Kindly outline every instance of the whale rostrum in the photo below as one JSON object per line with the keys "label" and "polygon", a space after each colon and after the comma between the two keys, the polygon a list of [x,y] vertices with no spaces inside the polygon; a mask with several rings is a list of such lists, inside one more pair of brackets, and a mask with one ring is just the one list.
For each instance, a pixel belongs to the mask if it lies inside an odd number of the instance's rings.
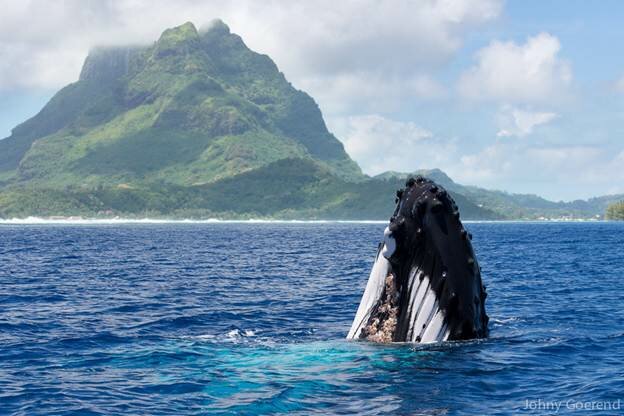
{"label": "whale rostrum", "polygon": [[482,283],[480,269],[471,243],[472,235],[465,230],[461,222],[457,205],[445,189],[428,179],[419,176],[407,180],[405,189],[397,191],[397,206],[388,226],[384,232],[384,241],[379,246],[366,288],[347,338],[352,339],[362,339],[377,342],[405,342],[426,343],[477,338],[485,338],[488,334],[488,317],[485,311],[486,290]]}

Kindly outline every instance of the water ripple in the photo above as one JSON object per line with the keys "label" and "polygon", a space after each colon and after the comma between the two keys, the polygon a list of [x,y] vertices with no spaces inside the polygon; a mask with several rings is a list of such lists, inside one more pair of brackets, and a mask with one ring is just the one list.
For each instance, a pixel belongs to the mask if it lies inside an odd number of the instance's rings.
{"label": "water ripple", "polygon": [[98,225],[0,225],[0,397],[0,414],[29,415],[82,414],[322,414],[420,414],[424,415],[529,413],[525,400],[562,401],[601,401],[623,399],[624,369],[620,359],[624,352],[624,225],[611,223],[579,224],[468,224],[488,287],[491,336],[488,340],[420,346],[408,344],[378,345],[344,340],[367,278],[384,224],[261,224],[214,223],[138,224]]}

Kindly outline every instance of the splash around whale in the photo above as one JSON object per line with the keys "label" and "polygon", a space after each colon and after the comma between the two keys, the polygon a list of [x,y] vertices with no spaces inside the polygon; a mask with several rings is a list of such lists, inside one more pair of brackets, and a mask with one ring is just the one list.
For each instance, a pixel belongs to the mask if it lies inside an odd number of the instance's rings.
{"label": "splash around whale", "polygon": [[376,258],[366,288],[347,338],[381,342],[404,342],[427,343],[488,337],[488,319],[485,309],[486,291],[481,279],[480,270],[471,242],[472,235],[463,228],[457,206],[446,190],[425,177],[418,176],[407,180],[405,189],[397,190],[396,209],[384,234],[384,241],[379,246]]}

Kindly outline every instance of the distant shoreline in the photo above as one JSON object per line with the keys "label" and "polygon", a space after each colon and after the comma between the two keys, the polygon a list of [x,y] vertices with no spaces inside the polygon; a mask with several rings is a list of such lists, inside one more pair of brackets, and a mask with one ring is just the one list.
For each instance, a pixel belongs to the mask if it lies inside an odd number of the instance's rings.
{"label": "distant shoreline", "polygon": [[[330,220],[276,219],[219,219],[215,218],[205,219],[171,219],[149,218],[92,218],[70,217],[27,217],[23,218],[12,218],[6,219],[0,218],[0,225],[113,225],[136,224],[387,224],[388,220]],[[598,223],[617,222],[608,220],[596,219],[514,219],[512,220],[462,220],[463,223],[582,223],[589,222]]]}

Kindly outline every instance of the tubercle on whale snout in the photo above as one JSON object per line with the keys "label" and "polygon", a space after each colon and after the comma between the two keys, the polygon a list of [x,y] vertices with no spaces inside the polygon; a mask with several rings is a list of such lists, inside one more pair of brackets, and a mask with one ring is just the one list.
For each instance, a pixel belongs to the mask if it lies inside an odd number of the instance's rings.
{"label": "tubercle on whale snout", "polygon": [[[420,262],[419,256],[430,257],[433,264],[424,266],[432,288],[437,296],[440,308],[445,314],[449,332],[448,339],[465,339],[487,337],[487,316],[485,312],[485,289],[481,283],[480,269],[471,244],[471,236],[462,225],[458,208],[455,202],[445,189],[431,181],[420,176],[408,180],[395,209],[390,229],[395,223],[398,231],[396,241],[397,248],[393,256],[388,259],[400,285],[407,280],[407,273]],[[396,337],[401,338],[403,334],[397,333]]]}
{"label": "tubercle on whale snout", "polygon": [[[432,181],[419,176],[408,180],[405,188],[397,191],[397,205],[384,236],[384,249],[382,253],[389,263],[389,273],[395,293],[389,297],[385,288],[360,337],[372,340],[387,339],[389,334],[376,335],[378,339],[370,336],[371,328],[376,331],[382,328],[387,332],[392,330],[391,341],[411,341],[420,342],[423,336],[431,336],[425,328],[433,318],[422,320],[417,317],[426,301],[415,292],[420,289],[419,282],[425,281],[435,294],[435,304],[443,314],[444,321],[436,340],[460,340],[486,337],[488,333],[488,318],[485,311],[486,292],[481,280],[480,269],[471,244],[471,235],[463,228],[457,206],[446,190]],[[392,325],[387,325],[388,311],[393,313]]]}

